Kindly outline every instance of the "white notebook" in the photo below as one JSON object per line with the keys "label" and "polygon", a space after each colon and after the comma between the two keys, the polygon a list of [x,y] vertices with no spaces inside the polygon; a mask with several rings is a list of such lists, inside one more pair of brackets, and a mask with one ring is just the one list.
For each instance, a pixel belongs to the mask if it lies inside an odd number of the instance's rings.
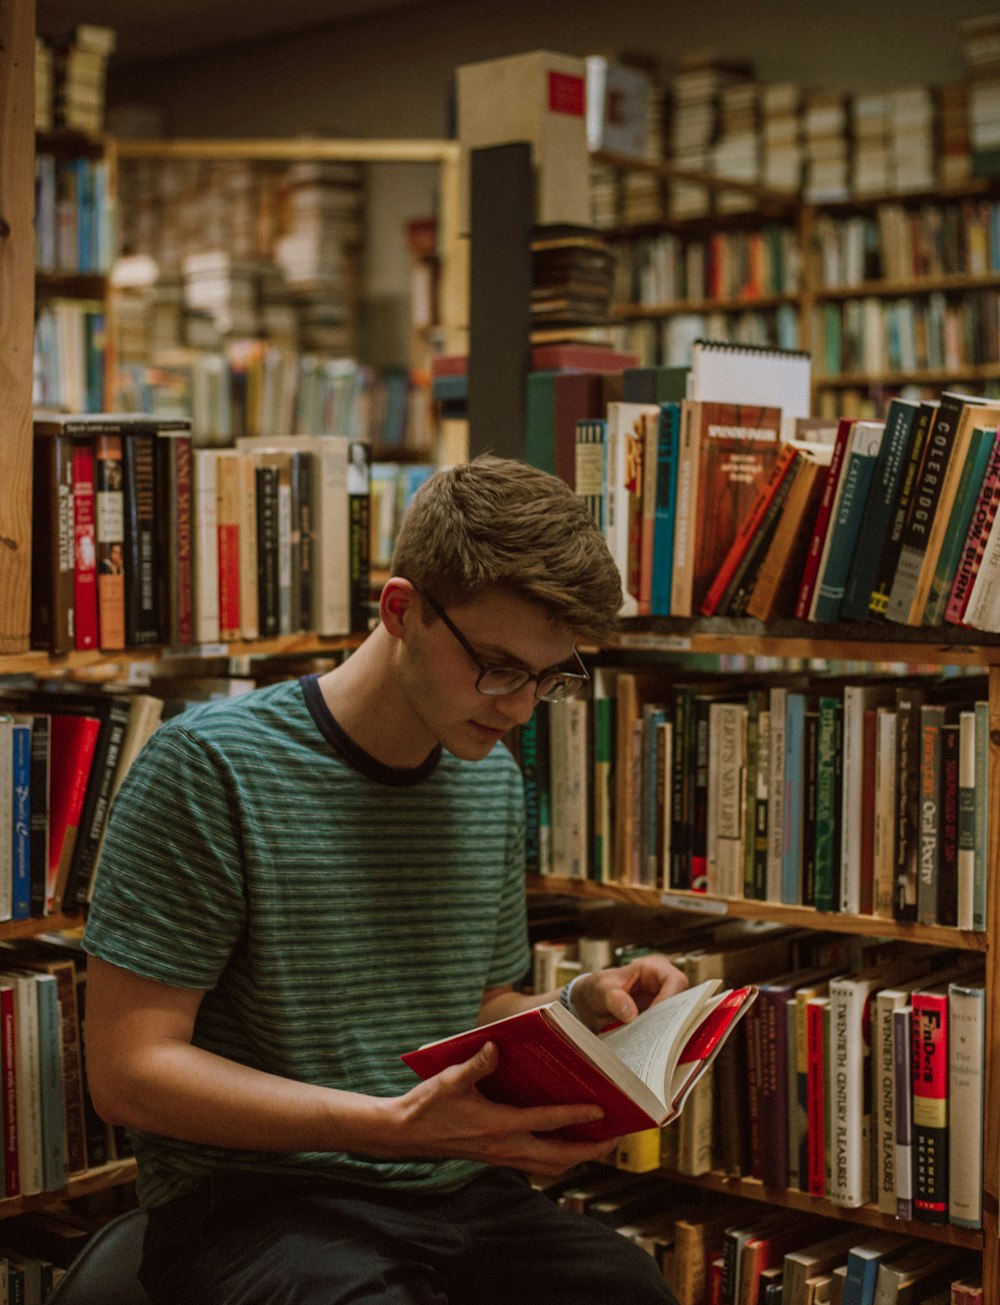
{"label": "white notebook", "polygon": [[811,388],[811,358],[809,352],[697,339],[692,346],[692,363],[687,382],[687,394],[690,399],[779,407],[782,411],[784,432],[790,433],[796,419],[810,416]]}

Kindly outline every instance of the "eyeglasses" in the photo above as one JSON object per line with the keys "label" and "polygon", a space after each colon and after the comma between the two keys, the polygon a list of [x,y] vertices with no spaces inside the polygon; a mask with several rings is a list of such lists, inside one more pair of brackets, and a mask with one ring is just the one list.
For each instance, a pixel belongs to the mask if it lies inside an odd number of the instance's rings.
{"label": "eyeglasses", "polygon": [[476,682],[477,691],[490,696],[502,696],[516,692],[529,682],[535,681],[535,697],[539,700],[555,703],[575,695],[590,678],[576,650],[572,653],[577,669],[572,671],[549,668],[534,676],[522,668],[484,663],[438,603],[424,592],[422,597],[461,645],[480,672]]}

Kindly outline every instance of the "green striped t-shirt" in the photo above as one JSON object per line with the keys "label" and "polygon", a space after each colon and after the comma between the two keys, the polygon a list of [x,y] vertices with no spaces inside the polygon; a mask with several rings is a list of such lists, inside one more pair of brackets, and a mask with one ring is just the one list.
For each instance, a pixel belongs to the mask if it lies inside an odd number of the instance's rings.
{"label": "green striped t-shirt", "polygon": [[[437,748],[417,770],[396,770],[377,763],[345,737],[325,706],[314,676],[189,711],[160,727],[131,769],[116,798],[85,935],[88,952],[148,978],[205,991],[194,1033],[194,1043],[236,1061],[289,1078],[384,1097],[409,1091],[417,1081],[399,1058],[403,1051],[468,1027],[475,1021],[484,989],[519,981],[528,965],[523,892],[523,792],[517,764],[501,744],[483,762],[462,761]],[[142,1201],[153,1206],[185,1192],[206,1172],[219,1167],[331,1176],[370,1185],[439,1189],[461,1186],[480,1167],[459,1160],[383,1160],[343,1153],[281,1153],[204,1147],[148,1133],[135,1138]]]}

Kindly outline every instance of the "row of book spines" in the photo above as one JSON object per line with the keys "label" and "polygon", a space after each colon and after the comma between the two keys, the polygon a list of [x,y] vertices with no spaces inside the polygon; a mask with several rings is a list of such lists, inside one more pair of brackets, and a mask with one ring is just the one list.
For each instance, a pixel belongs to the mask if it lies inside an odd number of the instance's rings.
{"label": "row of book spines", "polygon": [[112,254],[107,188],[107,163],[82,156],[72,159],[60,159],[43,152],[36,156],[36,269],[42,272],[103,273],[109,270]]}
{"label": "row of book spines", "polygon": [[313,485],[314,457],[306,450],[241,455],[234,450],[193,450],[190,435],[158,433],[62,438],[46,434],[36,441],[35,521],[37,550],[32,645],[57,652],[203,643],[277,636],[316,628],[324,634],[367,629],[370,540],[368,482],[343,492],[342,575],[316,563],[316,531],[333,531],[334,523],[316,525],[316,508],[332,512],[329,497]]}
{"label": "row of book spines", "polygon": [[[685,299],[726,298],[745,298],[750,302],[760,296],[795,292],[797,288],[797,263],[788,244],[794,237],[784,228],[768,228],[761,232],[743,233],[721,233],[706,240],[682,240],[671,235],[630,243],[628,258],[619,275],[619,289],[625,290],[625,297],[642,302],[661,302]],[[635,287],[621,284],[630,279]]]}
{"label": "row of book spines", "polygon": [[624,706],[605,695],[548,709],[527,727],[522,741],[531,872],[763,900],[979,930],[986,928],[987,718],[985,701],[945,707],[904,694],[901,732],[894,688],[853,686],[844,691],[853,706],[845,713],[844,696],[791,690],[791,729],[786,688],[748,697],[730,687],[711,698],[706,686],[675,686],[673,693],[636,709],[628,705],[635,680],[617,673]]}
{"label": "row of book spines", "polygon": [[704,615],[751,615],[763,618],[785,615],[827,623],[845,619],[929,627],[946,623],[983,627],[989,620],[990,539],[996,512],[1000,441],[996,426],[1000,410],[995,404],[946,393],[939,402],[892,401],[885,423],[842,419],[827,465],[821,466],[785,444],[700,608]]}
{"label": "row of book spines", "polygon": [[918,369],[951,369],[994,361],[996,352],[1000,298],[995,290],[966,291],[961,300],[947,300],[942,292],[887,300],[865,297],[822,304],[814,313],[817,371],[822,377],[861,371],[910,371]]}
{"label": "row of book spines", "polygon": [[541,1190],[558,1205],[609,1226],[653,1256],[680,1305],[764,1303],[782,1299],[780,1294],[764,1294],[782,1286],[783,1276],[805,1278],[843,1287],[848,1280],[875,1288],[880,1264],[887,1263],[886,1290],[891,1279],[924,1279],[927,1289],[945,1283],[947,1305],[980,1305],[983,1298],[978,1259],[974,1254],[947,1247],[936,1247],[904,1235],[843,1227],[843,1223],[821,1216],[771,1208],[744,1197],[680,1190],[668,1174],[609,1173],[606,1168],[594,1167],[543,1185]]}
{"label": "row of book spines", "polygon": [[967,200],[904,209],[898,204],[878,204],[873,214],[843,218],[823,213],[817,218],[814,237],[817,249],[817,266],[832,273],[824,278],[825,286],[840,286],[846,278],[833,272],[838,265],[850,270],[850,280],[860,281],[954,273],[972,275],[1000,268],[1000,206],[994,200]]}

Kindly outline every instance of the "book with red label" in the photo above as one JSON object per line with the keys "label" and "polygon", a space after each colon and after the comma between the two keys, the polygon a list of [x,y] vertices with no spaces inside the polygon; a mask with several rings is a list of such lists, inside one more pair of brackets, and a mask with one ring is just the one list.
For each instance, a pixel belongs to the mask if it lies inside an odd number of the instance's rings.
{"label": "book with red label", "polygon": [[94,457],[92,443],[79,440],[74,443],[72,457],[74,563],[75,648],[80,651],[91,650],[98,648],[97,562],[95,520]]}
{"label": "book with red label", "polygon": [[913,1214],[918,1221],[943,1224],[948,1222],[948,1083],[949,1079],[948,1050],[948,993],[946,983],[914,992],[911,996],[912,1016],[912,1116]]}
{"label": "book with red label", "polygon": [[648,1008],[628,1024],[595,1034],[558,1002],[547,1004],[427,1045],[401,1057],[421,1078],[429,1078],[447,1068],[470,1060],[488,1040],[499,1049],[497,1070],[479,1082],[478,1089],[491,1100],[522,1107],[588,1104],[601,1105],[605,1113],[601,1120],[558,1130],[565,1139],[599,1141],[669,1122],[680,1114],[687,1096],[756,997],[756,988],[746,987],[720,992],[721,979],[713,979]]}

